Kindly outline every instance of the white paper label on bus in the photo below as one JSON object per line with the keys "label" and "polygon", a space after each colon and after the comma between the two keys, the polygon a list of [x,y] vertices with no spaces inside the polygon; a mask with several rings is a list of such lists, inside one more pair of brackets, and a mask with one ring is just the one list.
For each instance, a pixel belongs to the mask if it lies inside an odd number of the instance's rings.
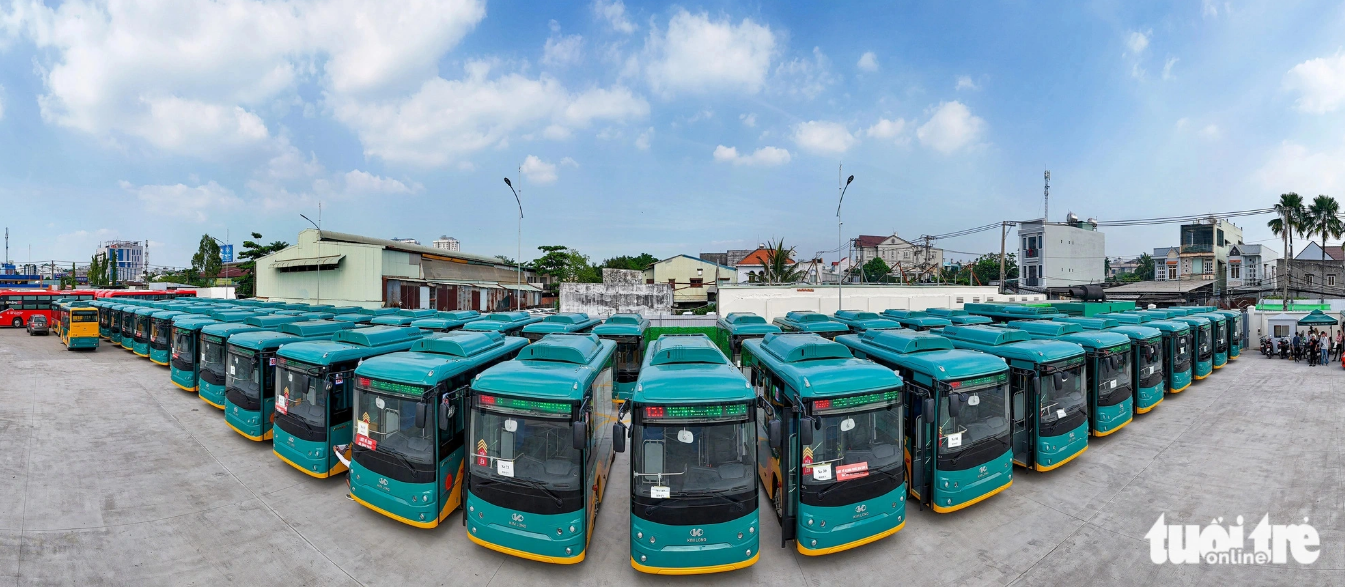
{"label": "white paper label on bus", "polygon": [[664,486],[653,486],[651,489],[651,498],[658,499],[666,499],[670,498],[670,487]]}
{"label": "white paper label on bus", "polygon": [[497,467],[497,473],[501,476],[514,478],[514,462],[500,459],[496,459]]}
{"label": "white paper label on bus", "polygon": [[948,448],[956,448],[961,446],[962,442],[962,432],[958,432],[946,436],[948,443]]}
{"label": "white paper label on bus", "polygon": [[812,472],[814,480],[821,481],[827,481],[832,479],[832,466],[829,462],[824,464],[816,465],[812,466]]}

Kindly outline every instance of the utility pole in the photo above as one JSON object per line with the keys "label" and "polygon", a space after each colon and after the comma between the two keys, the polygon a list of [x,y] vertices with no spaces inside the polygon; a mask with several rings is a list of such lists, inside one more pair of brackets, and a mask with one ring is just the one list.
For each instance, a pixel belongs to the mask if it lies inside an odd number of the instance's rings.
{"label": "utility pole", "polygon": [[[1000,286],[999,293],[1007,293],[1006,274],[1006,240],[1008,221],[1002,221],[1001,232],[1001,248],[1000,257],[999,278]],[[1047,173],[1049,178],[1049,171]]]}
{"label": "utility pole", "polygon": [[1049,222],[1049,202],[1050,172],[1048,168],[1044,174],[1045,181],[1044,194],[1044,209],[1043,224]]}

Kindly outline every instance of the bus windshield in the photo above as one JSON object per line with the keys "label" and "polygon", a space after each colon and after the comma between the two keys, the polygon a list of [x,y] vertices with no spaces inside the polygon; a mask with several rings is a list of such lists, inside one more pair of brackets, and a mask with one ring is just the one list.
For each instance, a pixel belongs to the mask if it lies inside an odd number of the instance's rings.
{"label": "bus windshield", "polygon": [[803,447],[802,488],[800,499],[804,504],[829,507],[844,505],[878,497],[894,490],[904,479],[904,463],[902,445],[903,428],[902,413],[898,392],[891,392],[889,401],[879,401],[840,410],[819,409],[818,405],[831,405],[832,400],[814,401],[814,444]]}
{"label": "bus windshield", "polygon": [[1141,387],[1146,388],[1153,387],[1161,383],[1163,375],[1162,346],[1160,338],[1138,342],[1139,355],[1138,374]]}
{"label": "bus windshield", "polygon": [[239,407],[255,411],[259,409],[260,401],[261,369],[256,353],[243,349],[235,349],[228,352],[226,379],[226,386],[230,393],[230,399],[235,400],[233,390],[241,391],[245,399]]}
{"label": "bus windshield", "polygon": [[[1118,392],[1131,386],[1130,356],[1128,349],[1124,351],[1119,350],[1120,347],[1113,347],[1108,354],[1098,356],[1097,381],[1097,387],[1101,399]],[[1100,400],[1103,405],[1113,405],[1118,402],[1108,402]]]}
{"label": "bus windshield", "polygon": [[1180,373],[1188,370],[1190,366],[1192,341],[1190,331],[1174,336],[1173,341],[1176,347],[1174,352],[1173,367],[1175,373]]}
{"label": "bus windshield", "polygon": [[[427,408],[423,426],[416,426],[416,411],[421,399],[417,397],[379,393],[370,389],[366,383],[368,379],[362,377],[356,387],[355,405],[356,425],[356,446],[359,450],[355,456],[363,464],[377,471],[378,467],[370,466],[362,457],[368,457],[370,453],[378,453],[376,459],[385,467],[401,468],[416,472],[423,471],[429,473],[429,481],[433,480],[435,457],[435,438],[433,410]],[[290,398],[295,398],[294,389],[290,389]],[[308,385],[316,384],[315,380],[304,383]]]}
{"label": "bus windshield", "polygon": [[164,320],[154,320],[152,324],[151,335],[151,342],[157,346],[161,346],[166,347],[169,343],[169,333],[170,327],[168,321]]}
{"label": "bus windshield", "polygon": [[[1084,414],[1086,406],[1083,384],[1084,380],[1084,363],[1076,359],[1063,361],[1046,366],[1041,374],[1040,423],[1045,427],[1065,419],[1074,414]],[[1056,436],[1042,432],[1047,436]]]}
{"label": "bus windshield", "polygon": [[173,337],[172,346],[174,359],[179,359],[186,358],[189,363],[194,353],[194,332],[188,329],[175,328],[173,331]]}
{"label": "bus windshield", "polygon": [[[201,360],[201,368],[202,372],[207,372],[214,375],[217,379],[223,380],[225,371],[225,344],[222,340],[212,337],[202,337]],[[211,383],[219,384],[219,380]]]}
{"label": "bus windshield", "polygon": [[570,404],[533,402],[479,395],[472,413],[472,431],[469,445],[473,493],[501,507],[536,513],[563,513],[583,509],[581,469],[581,451],[573,447]]}
{"label": "bus windshield", "polygon": [[[946,390],[946,398],[940,403],[939,416],[939,452],[946,454],[964,451],[979,443],[1006,435],[1009,431],[1009,420],[1008,403],[1009,387],[1006,381],[978,386],[966,384]],[[955,400],[957,415],[952,415],[950,408]]]}
{"label": "bus windshield", "polygon": [[641,340],[637,337],[624,337],[617,340],[614,358],[616,383],[633,383],[637,381],[641,365],[640,348]]}
{"label": "bus windshield", "polygon": [[277,413],[299,421],[310,428],[320,430],[326,428],[326,402],[327,394],[319,378],[302,371],[287,369],[282,367],[278,371],[276,386],[276,399]]}
{"label": "bus windshield", "polygon": [[99,320],[96,312],[90,311],[76,311],[72,313],[71,320],[73,322],[91,322]]}
{"label": "bus windshield", "polygon": [[1226,322],[1220,322],[1217,327],[1215,339],[1217,344],[1217,347],[1223,350],[1227,350],[1227,327]]}
{"label": "bus windshield", "polygon": [[1200,328],[1198,355],[1199,358],[1208,358],[1211,352],[1211,327],[1208,325],[1202,325]]}
{"label": "bus windshield", "polygon": [[718,494],[735,494],[753,491],[755,487],[755,427],[744,419],[730,422],[649,422],[637,427],[632,458],[636,495],[653,498],[690,497]]}

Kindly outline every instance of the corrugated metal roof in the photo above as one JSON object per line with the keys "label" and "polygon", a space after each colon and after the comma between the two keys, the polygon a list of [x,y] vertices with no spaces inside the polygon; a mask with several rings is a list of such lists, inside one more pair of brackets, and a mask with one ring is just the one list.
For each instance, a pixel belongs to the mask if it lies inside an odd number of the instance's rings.
{"label": "corrugated metal roof", "polygon": [[275,269],[295,267],[301,267],[323,265],[331,265],[339,263],[346,255],[330,255],[326,256],[272,261],[271,267]]}
{"label": "corrugated metal roof", "polygon": [[389,240],[324,230],[319,232],[322,240],[372,245],[390,249],[432,256],[450,258],[476,262],[504,267],[516,267],[502,262],[498,258],[455,251],[449,251],[426,246],[416,245]]}

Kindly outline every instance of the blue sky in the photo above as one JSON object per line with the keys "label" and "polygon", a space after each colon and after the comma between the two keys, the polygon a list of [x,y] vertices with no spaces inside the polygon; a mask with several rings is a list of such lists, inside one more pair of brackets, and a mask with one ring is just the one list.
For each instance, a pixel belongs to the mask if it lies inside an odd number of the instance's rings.
{"label": "blue sky", "polygon": [[[660,257],[750,247],[780,237],[804,256],[836,247],[837,164],[856,177],[846,196],[844,233],[922,235],[1041,215],[1042,170],[1052,169],[1052,214],[1118,219],[1268,207],[1282,191],[1345,196],[1345,4],[1335,2],[806,3],[485,2],[456,0],[406,2],[138,0],[134,2],[46,2],[0,0],[0,208],[11,231],[10,257],[86,261],[99,239],[149,239],[153,264],[185,265],[203,232],[238,243],[248,231],[291,241],[322,201],[324,228],[383,237],[458,237],[467,252],[515,255],[517,210],[502,176],[523,187],[525,258],[540,244],[567,244],[594,258],[648,252]],[[1108,229],[1108,255],[1131,255],[1177,242],[1176,226]],[[997,251],[997,233],[940,242],[951,251]],[[1263,218],[1241,219],[1249,243],[1272,238]]]}

